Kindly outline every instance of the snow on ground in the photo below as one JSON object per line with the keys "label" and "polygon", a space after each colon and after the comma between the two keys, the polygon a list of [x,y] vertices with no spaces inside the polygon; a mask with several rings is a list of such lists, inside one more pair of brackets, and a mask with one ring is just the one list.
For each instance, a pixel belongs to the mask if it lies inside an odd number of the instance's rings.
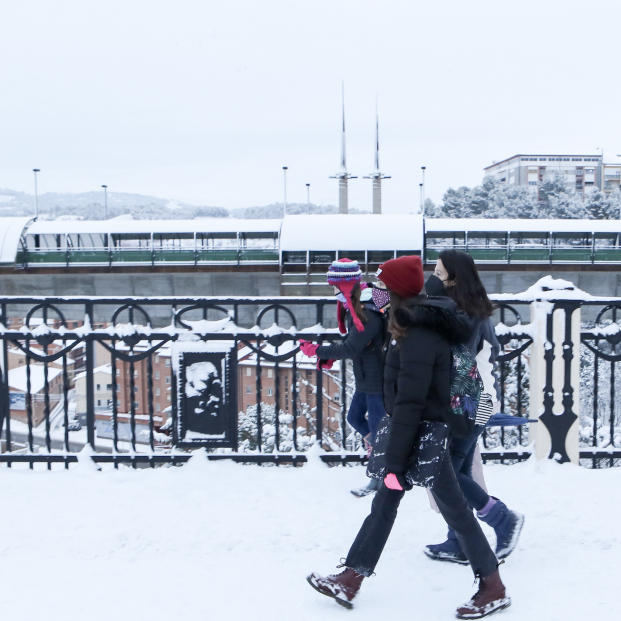
{"label": "snow on ground", "polygon": [[[366,580],[351,613],[309,588],[304,578],[310,571],[331,572],[346,552],[370,507],[371,498],[356,499],[348,491],[367,482],[362,467],[328,468],[318,462],[302,468],[271,468],[207,461],[201,452],[185,467],[98,472],[83,463],[68,472],[0,467],[0,578],[3,618],[83,620],[135,619],[192,621],[205,619],[300,620],[388,619],[445,620],[453,618],[455,608],[475,592],[470,568],[428,560],[421,551],[424,544],[441,542],[446,532],[440,517],[430,509],[424,490],[416,489],[406,495],[389,542],[373,578]],[[573,466],[532,460],[516,466],[485,466],[485,473],[490,491],[527,515],[519,547],[500,569],[514,604],[493,619],[606,621],[618,618],[615,604],[621,541],[618,522],[621,469],[592,471]],[[484,527],[491,540],[494,532]]]}

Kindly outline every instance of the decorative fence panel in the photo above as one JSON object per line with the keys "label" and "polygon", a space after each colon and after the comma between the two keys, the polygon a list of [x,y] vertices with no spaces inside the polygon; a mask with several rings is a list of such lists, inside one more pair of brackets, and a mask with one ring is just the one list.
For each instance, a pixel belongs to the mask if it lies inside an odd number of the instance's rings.
{"label": "decorative fence panel", "polygon": [[[191,448],[207,447],[210,458],[262,463],[303,463],[306,450],[318,440],[324,462],[333,463],[365,462],[366,454],[345,416],[355,387],[350,367],[344,360],[329,370],[320,370],[299,351],[299,339],[330,343],[344,339],[337,331],[334,298],[17,298],[0,298],[0,340],[2,344],[0,386],[1,462],[36,464],[72,464],[83,447],[90,448],[94,462],[135,466],[180,463],[189,460]],[[503,349],[497,363],[501,387],[500,413],[540,421],[529,426],[491,428],[485,431],[481,446],[484,460],[510,463],[528,458],[534,447],[538,455],[600,468],[617,465],[621,457],[617,377],[621,372],[621,328],[616,324],[621,300],[588,297],[562,282],[543,279],[538,287],[518,295],[492,296],[496,304],[497,335]],[[580,310],[598,311],[596,322],[580,324]]]}

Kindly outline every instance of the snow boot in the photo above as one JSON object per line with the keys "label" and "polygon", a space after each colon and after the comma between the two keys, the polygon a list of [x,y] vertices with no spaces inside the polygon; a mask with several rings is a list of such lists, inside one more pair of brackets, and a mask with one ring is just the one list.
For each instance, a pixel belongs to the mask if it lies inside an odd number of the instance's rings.
{"label": "snow boot", "polygon": [[500,578],[499,571],[498,570],[484,578],[479,576],[479,588],[477,592],[470,601],[458,608],[456,612],[457,619],[476,619],[484,617],[511,605],[511,600],[506,594],[506,590]]}
{"label": "snow boot", "polygon": [[376,492],[379,487],[379,479],[371,478],[369,482],[366,486],[356,489],[350,491],[355,497],[361,498]]}
{"label": "snow boot", "polygon": [[493,497],[497,501],[485,516],[477,514],[478,518],[485,522],[494,529],[497,537],[496,554],[497,558],[501,560],[509,556],[516,547],[524,521],[524,517],[522,514],[509,510],[507,506],[501,501]]}
{"label": "snow boot", "polygon": [[317,591],[322,594],[332,598],[339,604],[348,609],[353,609],[352,601],[357,594],[364,578],[365,577],[350,568],[346,568],[341,573],[324,577],[315,573],[311,573],[307,578],[308,583]]}
{"label": "snow boot", "polygon": [[425,555],[431,559],[436,560],[457,563],[457,564],[468,565],[469,563],[456,537],[454,530],[449,527],[447,540],[443,543],[429,545],[424,548]]}

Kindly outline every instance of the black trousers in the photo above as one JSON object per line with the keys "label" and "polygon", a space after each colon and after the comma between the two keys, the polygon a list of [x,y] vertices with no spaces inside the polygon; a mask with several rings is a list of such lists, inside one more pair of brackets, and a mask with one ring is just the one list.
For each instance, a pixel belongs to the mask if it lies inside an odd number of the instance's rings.
{"label": "black trousers", "polygon": [[[455,532],[458,540],[476,575],[485,577],[493,573],[498,565],[497,559],[470,508],[458,483],[450,458],[449,452],[446,451],[436,483],[431,491],[446,522]],[[365,520],[346,558],[345,565],[367,577],[372,574],[386,544],[396,517],[399,504],[405,492],[390,490],[382,483],[373,500],[371,513]]]}

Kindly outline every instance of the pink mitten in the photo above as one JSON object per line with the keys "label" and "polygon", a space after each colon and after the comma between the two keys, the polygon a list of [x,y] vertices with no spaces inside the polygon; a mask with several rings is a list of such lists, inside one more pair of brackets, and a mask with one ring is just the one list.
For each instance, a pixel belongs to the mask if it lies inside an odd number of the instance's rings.
{"label": "pink mitten", "polygon": [[305,340],[300,340],[300,348],[304,355],[309,356],[307,357],[312,357],[316,356],[316,352],[318,345]]}
{"label": "pink mitten", "polygon": [[384,478],[384,482],[387,488],[398,491],[403,491],[403,488],[399,482],[397,477],[394,473],[390,473]]}
{"label": "pink mitten", "polygon": [[330,370],[333,366],[335,360],[329,359],[318,359],[317,364],[317,369],[323,369]]}

